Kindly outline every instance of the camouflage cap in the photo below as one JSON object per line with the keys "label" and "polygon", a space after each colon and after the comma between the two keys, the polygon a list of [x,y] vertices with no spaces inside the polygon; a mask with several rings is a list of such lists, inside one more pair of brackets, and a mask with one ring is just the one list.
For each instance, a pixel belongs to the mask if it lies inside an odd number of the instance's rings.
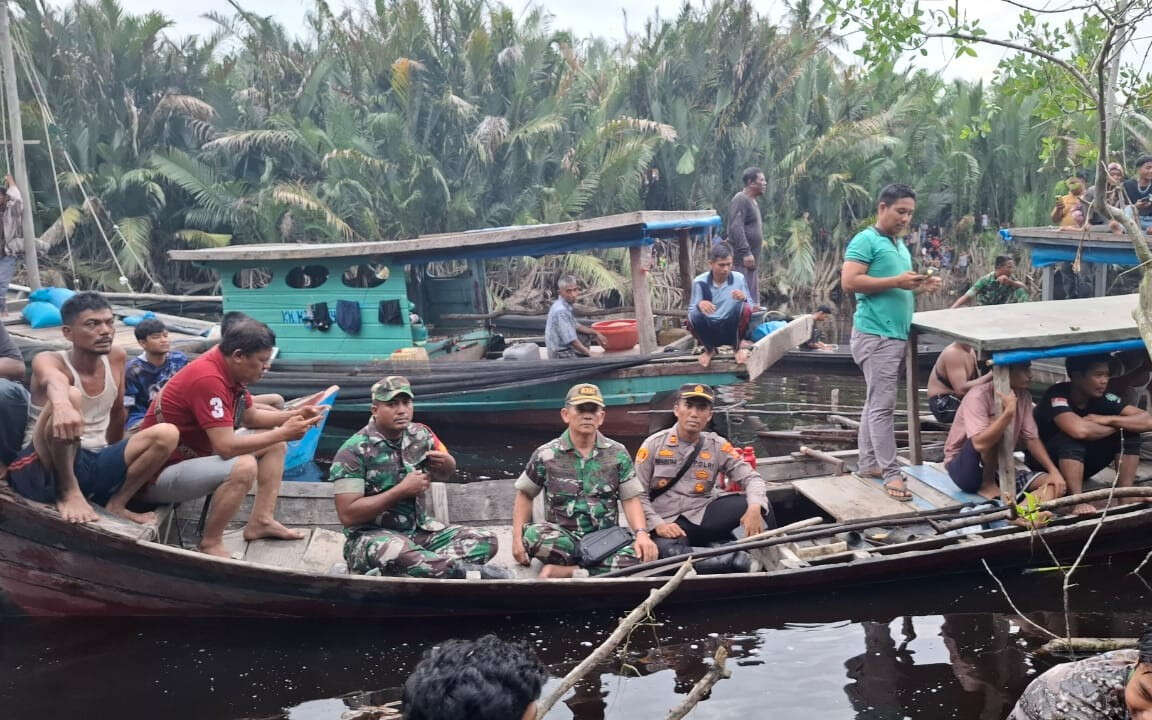
{"label": "camouflage cap", "polygon": [[571,387],[566,396],[565,404],[573,406],[588,403],[594,404],[605,408],[605,402],[598,386],[590,383],[582,383]]}
{"label": "camouflage cap", "polygon": [[715,392],[710,385],[689,383],[683,385],[679,388],[678,395],[679,399],[684,400],[691,398],[700,398],[706,400],[710,403],[714,402]]}
{"label": "camouflage cap", "polygon": [[403,376],[388,376],[374,384],[371,389],[371,397],[373,402],[387,402],[393,399],[398,395],[405,394],[412,398],[414,395],[409,382],[407,378]]}

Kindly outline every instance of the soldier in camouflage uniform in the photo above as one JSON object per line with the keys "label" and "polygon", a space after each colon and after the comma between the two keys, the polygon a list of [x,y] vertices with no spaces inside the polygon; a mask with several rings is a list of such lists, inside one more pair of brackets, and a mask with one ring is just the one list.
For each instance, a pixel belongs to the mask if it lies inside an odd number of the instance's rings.
{"label": "soldier in camouflage uniform", "polygon": [[[636,475],[646,490],[642,498],[648,525],[661,539],[658,543],[667,555],[665,540],[683,539],[692,546],[705,546],[711,543],[731,541],[736,527],[742,527],[747,535],[757,534],[773,523],[764,481],[729,442],[717,434],[703,430],[711,419],[714,391],[710,386],[699,384],[681,385],[674,410],[678,422],[673,428],[656,433],[645,440],[636,456]],[[701,447],[692,463],[677,480],[676,475],[689,459],[698,441]],[[718,477],[722,473],[737,491],[725,491],[718,487]]]}
{"label": "soldier in camouflage uniform", "polygon": [[406,377],[389,376],[372,386],[372,417],[368,424],[344,443],[332,463],[329,478],[334,484],[335,505],[346,534],[344,554],[350,572],[417,577],[463,577],[468,564],[485,564],[498,551],[495,534],[469,527],[445,525],[426,515],[423,498],[431,480],[444,481],[455,475],[456,463],[441,441],[427,426],[413,422],[412,390]]}
{"label": "soldier in camouflage uniform", "polygon": [[[618,525],[618,503],[622,504],[628,523],[637,535],[635,541],[587,569],[590,574],[600,574],[657,558],[657,550],[646,529],[640,497],[644,490],[635,477],[631,460],[624,446],[603,436],[598,429],[605,419],[604,402],[598,386],[580,383],[569,390],[561,416],[569,428],[561,436],[538,448],[530,458],[524,471],[515,484],[517,491],[513,516],[513,554],[519,564],[528,565],[532,556],[545,564],[539,577],[571,577],[578,563],[579,539],[588,533]],[[532,523],[532,501],[542,490],[545,494],[546,522]]]}

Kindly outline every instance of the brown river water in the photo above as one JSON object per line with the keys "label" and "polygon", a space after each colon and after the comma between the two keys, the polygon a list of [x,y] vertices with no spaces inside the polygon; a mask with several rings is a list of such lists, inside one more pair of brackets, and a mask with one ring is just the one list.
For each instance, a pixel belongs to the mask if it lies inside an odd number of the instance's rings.
{"label": "brown river water", "polygon": [[[548,716],[583,720],[664,718],[706,671],[718,642],[729,644],[731,677],[720,681],[690,718],[805,718],[873,720],[939,718],[1003,719],[1029,680],[1055,661],[1034,652],[1046,639],[1014,615],[991,577],[975,575],[927,583],[900,579],[869,593],[829,591],[816,597],[725,602],[655,612],[656,624],[639,628],[628,643],[627,669],[621,660],[603,665]],[[615,613],[565,614],[562,608],[546,608],[531,618],[341,622],[115,621],[0,621],[0,718],[230,719],[271,717],[298,720],[337,720],[349,707],[397,699],[404,679],[426,649],[448,638],[473,638],[490,632],[534,646],[556,682],[615,627]],[[1073,634],[1081,636],[1135,636],[1152,618],[1152,590],[1130,572],[1140,558],[1123,557],[1083,569],[1071,599]],[[723,400],[744,403],[744,409],[779,410],[782,402],[828,403],[832,388],[839,388],[842,405],[859,405],[862,388],[856,376],[768,375],[757,382],[723,390]],[[531,449],[547,438],[438,428],[471,478],[517,476]],[[1041,572],[1003,577],[1014,601],[1034,621],[1060,634],[1064,627],[1058,572]],[[731,435],[738,444],[754,444],[756,429],[820,420],[817,416],[751,414],[732,412]]]}

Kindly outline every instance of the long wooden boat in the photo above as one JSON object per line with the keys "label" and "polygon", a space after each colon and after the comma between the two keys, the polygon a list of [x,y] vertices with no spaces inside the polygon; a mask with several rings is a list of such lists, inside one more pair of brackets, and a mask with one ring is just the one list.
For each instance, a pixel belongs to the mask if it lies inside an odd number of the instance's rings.
{"label": "long wooden boat", "polygon": [[[558,609],[575,611],[633,606],[664,581],[659,577],[644,577],[541,580],[530,577],[505,580],[438,580],[359,576],[336,572],[343,535],[315,526],[305,541],[289,542],[264,541],[238,544],[239,559],[219,559],[159,541],[154,531],[106,517],[96,524],[76,525],[63,522],[54,509],[16,497],[7,487],[0,489],[0,612],[41,616],[133,616],[311,618],[379,618],[553,613]],[[983,571],[982,562],[1005,569],[1052,565],[1047,551],[1029,531],[1012,526],[965,535],[930,536],[906,542],[833,554],[762,572],[689,576],[668,602],[682,604],[737,598],[817,595],[832,590],[857,593],[919,578]],[[1132,506],[1111,512],[1100,524],[1091,555],[1141,550],[1152,544],[1152,508]],[[1091,519],[1065,519],[1038,532],[1061,559],[1073,558],[1098,524]],[[288,483],[282,502],[308,509],[318,520],[332,513],[331,486],[326,483]],[[475,506],[511,507],[511,481],[505,481],[501,495],[467,493]],[[772,492],[780,508],[804,498],[796,488],[780,483]],[[871,519],[878,528],[908,515]],[[871,501],[882,502],[883,492],[876,487]]]}
{"label": "long wooden boat", "polygon": [[[676,387],[689,382],[723,386],[755,377],[808,337],[812,321],[805,315],[757,344],[746,367],[719,360],[705,370],[691,354],[657,347],[644,249],[658,241],[679,243],[680,257],[691,260],[693,236],[705,243],[721,219],[711,212],[663,212],[645,211],[557,224],[489,229],[387,242],[319,244],[242,245],[225,248],[169,251],[174,260],[202,263],[219,274],[224,312],[242,311],[269,325],[277,334],[280,355],[257,390],[292,395],[310,393],[335,383],[344,388],[334,410],[360,412],[366,408],[366,389],[381,376],[399,372],[432,391],[418,391],[422,417],[459,424],[537,427],[542,418],[552,418],[572,383],[586,380],[599,384],[609,407],[606,431],[623,437],[648,434],[652,414],[627,412],[664,409]],[[474,319],[488,314],[484,258],[573,253],[615,247],[628,248],[638,341],[634,348],[588,361],[561,362],[487,359],[495,333],[488,326],[476,328]],[[337,321],[337,306],[352,314],[360,327]],[[683,289],[690,292],[692,267],[681,267]]]}

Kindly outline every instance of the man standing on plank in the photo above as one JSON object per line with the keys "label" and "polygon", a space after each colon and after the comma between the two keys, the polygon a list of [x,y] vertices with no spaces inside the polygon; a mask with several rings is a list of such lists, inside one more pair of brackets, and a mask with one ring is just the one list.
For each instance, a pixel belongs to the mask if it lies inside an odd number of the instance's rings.
{"label": "man standing on plank", "polygon": [[903,240],[915,211],[916,195],[912,188],[903,184],[889,184],[879,194],[875,224],[857,234],[846,248],[841,280],[844,291],[855,293],[857,303],[850,343],[853,358],[864,374],[867,392],[858,435],[859,456],[858,473],[868,477],[883,477],[886,492],[896,500],[911,501],[913,495],[906,489],[898,461],[893,422],[896,399],[915,302],[915,294],[937,290],[940,286],[940,276],[921,275],[912,271],[911,258]]}
{"label": "man standing on plank", "polygon": [[[156,396],[141,425],[142,432],[160,423],[173,423],[179,430],[179,445],[155,483],[143,489],[137,498],[150,503],[177,503],[213,494],[199,547],[205,553],[225,557],[230,554],[223,542],[223,531],[239,509],[254,482],[257,489],[250,515],[243,532],[244,540],[303,538],[303,533],[289,529],[275,519],[275,507],[282,478],[287,442],[299,439],[324,416],[325,409],[310,404],[291,411],[277,411],[254,406],[247,385],[257,382],[267,370],[276,337],[269,327],[252,319],[231,326],[217,346],[198,357],[177,373]],[[238,433],[241,427],[253,430]]]}
{"label": "man standing on plank", "polygon": [[142,524],[156,523],[155,514],[130,512],[125,504],[158,473],[177,444],[178,432],[171,424],[160,424],[125,440],[124,372],[126,352],[113,344],[116,319],[107,300],[96,292],[79,292],[61,306],[62,334],[73,345],[69,350],[42,352],[34,358],[23,451],[8,466],[8,481],[17,492],[38,502],[53,503],[68,522],[90,522],[98,519],[89,502],[103,505],[112,514]]}
{"label": "man standing on plank", "polygon": [[753,306],[759,306],[758,283],[757,272],[763,242],[762,219],[759,207],[756,199],[765,193],[767,182],[763,171],[756,167],[749,167],[742,173],[744,188],[733,197],[730,204],[727,220],[727,234],[726,239],[734,254],[734,261],[742,270],[747,284],[748,298]]}
{"label": "man standing on plank", "polygon": [[[546,563],[540,573],[541,578],[571,577],[579,563],[581,539],[590,533],[616,527],[619,521],[618,504],[635,534],[635,542],[623,544],[615,551],[593,564],[584,566],[592,574],[601,574],[658,558],[658,552],[645,525],[645,514],[641,499],[644,489],[635,475],[631,459],[625,447],[598,432],[605,418],[605,405],[599,386],[586,383],[570,387],[561,415],[568,428],[562,435],[535,450],[516,484],[512,537],[514,558],[522,565],[528,565],[532,556]],[[544,522],[532,523],[532,501],[542,490],[544,494],[546,515]]]}

